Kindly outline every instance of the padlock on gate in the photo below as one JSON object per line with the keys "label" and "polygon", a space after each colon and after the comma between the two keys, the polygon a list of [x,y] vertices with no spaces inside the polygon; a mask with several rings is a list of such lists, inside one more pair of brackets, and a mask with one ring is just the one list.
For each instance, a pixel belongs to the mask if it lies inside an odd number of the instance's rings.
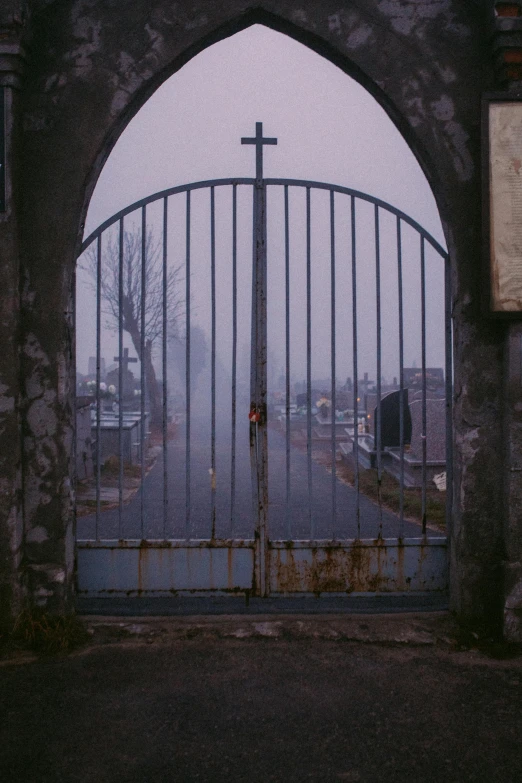
{"label": "padlock on gate", "polygon": [[249,415],[248,413],[249,422],[252,424],[260,423],[261,415],[254,402],[252,402],[250,408]]}

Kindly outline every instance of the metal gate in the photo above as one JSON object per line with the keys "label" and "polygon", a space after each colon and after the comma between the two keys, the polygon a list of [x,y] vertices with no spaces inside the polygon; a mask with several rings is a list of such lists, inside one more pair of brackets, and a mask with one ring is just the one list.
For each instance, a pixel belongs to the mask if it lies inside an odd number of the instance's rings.
{"label": "metal gate", "polygon": [[[438,242],[414,220],[385,202],[349,188],[318,182],[263,178],[263,146],[278,141],[263,137],[261,122],[256,124],[256,137],[241,140],[256,147],[256,178],[214,180],[175,187],[150,196],[116,213],[84,241],[78,263],[76,308],[77,356],[93,353],[87,373],[78,376],[78,423],[83,409],[83,430],[77,425],[78,511],[78,594],[96,597],[228,593],[263,596],[445,591],[447,587],[447,540],[440,509],[445,495],[434,487],[446,484],[447,509],[451,504],[451,300],[448,255]],[[419,368],[404,363],[407,350],[419,357]],[[444,358],[443,367],[430,367],[430,355]],[[114,352],[115,367],[110,371],[105,354]]]}

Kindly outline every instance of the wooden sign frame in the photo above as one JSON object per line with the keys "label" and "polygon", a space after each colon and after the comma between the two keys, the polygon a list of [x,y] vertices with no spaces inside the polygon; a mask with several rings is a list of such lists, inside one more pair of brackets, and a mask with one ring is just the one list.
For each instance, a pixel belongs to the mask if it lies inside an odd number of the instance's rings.
{"label": "wooden sign frame", "polygon": [[490,93],[482,97],[482,151],[484,278],[484,307],[494,317],[522,319],[522,93]]}

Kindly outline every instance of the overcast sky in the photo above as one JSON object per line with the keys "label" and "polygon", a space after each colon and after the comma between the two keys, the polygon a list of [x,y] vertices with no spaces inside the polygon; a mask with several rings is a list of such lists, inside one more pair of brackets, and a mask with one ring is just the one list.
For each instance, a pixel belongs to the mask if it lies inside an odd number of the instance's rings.
{"label": "overcast sky", "polygon": [[[379,197],[408,213],[444,244],[439,216],[431,190],[417,161],[390,119],[369,93],[330,62],[290,38],[257,24],[204,50],[164,83],[128,125],[116,144],[100,176],[89,207],[85,231],[86,236],[113,213],[144,196],[175,185],[221,177],[252,177],[255,170],[254,147],[240,145],[241,136],[254,136],[256,121],[263,121],[264,136],[277,136],[278,146],[264,147],[265,176],[325,181],[354,188]],[[78,367],[85,372],[88,356],[93,354],[94,343],[92,301],[79,274],[79,284],[83,292],[78,304]],[[440,301],[432,316],[438,335],[429,341],[428,364],[443,365]],[[442,296],[440,263],[430,283],[432,300]],[[413,343],[405,354],[405,365],[421,359]],[[395,373],[396,363],[391,347],[384,372]],[[347,338],[350,323],[339,311],[340,327]],[[106,335],[107,357],[116,349],[116,340]],[[366,347],[368,370],[372,373],[372,341]],[[328,333],[317,334],[320,345],[329,345]],[[339,374],[348,372],[350,358],[347,354]],[[339,288],[339,300],[350,295],[348,279],[344,293]],[[339,242],[348,237],[347,229],[339,228]],[[320,374],[329,366],[326,360],[315,369]],[[203,323],[206,311],[203,303],[199,309]],[[296,330],[294,345],[303,347]],[[295,365],[296,375],[302,374],[302,365]],[[296,236],[293,248],[302,252]],[[367,297],[372,297],[369,275]],[[367,310],[374,319],[374,305]]]}

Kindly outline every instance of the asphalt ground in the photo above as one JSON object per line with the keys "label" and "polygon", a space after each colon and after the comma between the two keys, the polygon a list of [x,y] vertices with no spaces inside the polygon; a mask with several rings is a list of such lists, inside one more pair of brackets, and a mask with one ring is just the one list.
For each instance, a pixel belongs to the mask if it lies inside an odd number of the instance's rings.
{"label": "asphalt ground", "polygon": [[408,781],[478,781],[506,783],[522,780],[522,657],[496,659],[490,651],[459,643],[448,614],[294,617],[149,618],[134,620],[90,618],[91,644],[67,656],[48,658],[19,656],[0,665],[0,778],[3,782],[60,783],[161,783],[169,781]]}

